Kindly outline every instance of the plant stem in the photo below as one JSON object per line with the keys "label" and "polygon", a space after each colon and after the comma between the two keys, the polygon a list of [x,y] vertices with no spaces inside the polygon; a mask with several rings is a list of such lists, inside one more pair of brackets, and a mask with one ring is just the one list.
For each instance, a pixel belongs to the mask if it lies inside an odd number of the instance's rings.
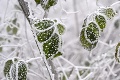
{"label": "plant stem", "polygon": [[[33,38],[34,36],[35,42],[36,44],[40,54],[41,54],[40,48],[39,48],[37,40],[35,38],[35,34],[32,28],[32,19],[29,18],[30,13],[29,10],[28,3],[23,0],[18,0],[19,3],[22,9],[24,14],[28,21],[30,25],[32,33],[33,33]],[[54,80],[52,78],[52,74],[46,60],[46,58],[43,58],[43,61],[46,67],[50,77],[50,80]]]}

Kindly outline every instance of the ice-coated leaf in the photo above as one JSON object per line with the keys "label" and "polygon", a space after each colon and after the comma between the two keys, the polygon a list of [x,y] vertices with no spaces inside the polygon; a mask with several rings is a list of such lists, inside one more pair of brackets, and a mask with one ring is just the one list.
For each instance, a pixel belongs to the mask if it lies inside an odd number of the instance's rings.
{"label": "ice-coated leaf", "polygon": [[111,8],[107,8],[105,14],[107,17],[111,19],[111,18],[115,16],[115,11]]}
{"label": "ice-coated leaf", "polygon": [[116,13],[111,7],[107,7],[109,8],[102,8],[100,11],[100,13],[104,13],[102,14],[106,15],[107,18],[110,19],[114,17]]}
{"label": "ice-coated leaf", "polygon": [[86,38],[85,37],[85,28],[83,28],[80,34],[80,41],[82,46],[89,51],[90,51],[94,48],[95,48],[98,41],[97,41],[94,43],[92,43],[88,42]]}
{"label": "ice-coated leaf", "polygon": [[43,9],[45,10],[49,10],[49,8],[55,5],[56,3],[57,5],[58,0],[41,0],[40,3]]}
{"label": "ice-coated leaf", "polygon": [[54,59],[55,58],[59,56],[63,54],[60,52],[56,52],[58,53],[54,55]]}
{"label": "ice-coated leaf", "polygon": [[10,79],[10,74],[9,74],[11,66],[12,66],[13,62],[12,60],[8,60],[8,62],[7,60],[4,67],[4,71],[2,72],[4,72],[4,76],[9,79]]}
{"label": "ice-coated leaf", "polygon": [[37,38],[39,42],[43,42],[49,39],[53,33],[55,28],[53,26],[52,28],[43,32],[41,32],[37,34]]}
{"label": "ice-coated leaf", "polygon": [[[4,74],[7,80],[27,80],[27,67],[24,61],[19,61],[19,59],[17,58],[12,59],[8,60],[5,64],[4,70]],[[14,60],[14,61],[13,62],[13,60]]]}
{"label": "ice-coated leaf", "polygon": [[41,0],[35,0],[36,4],[40,4]]}
{"label": "ice-coated leaf", "polygon": [[43,20],[39,21],[41,20],[37,20],[34,22],[34,26],[39,30],[43,30],[48,28],[54,25],[54,22],[50,20]]}
{"label": "ice-coated leaf", "polygon": [[119,55],[118,56],[119,52],[118,54],[119,51],[120,43],[118,43],[115,50],[115,58],[117,62],[120,62]]}
{"label": "ice-coated leaf", "polygon": [[96,22],[99,26],[101,30],[102,32],[103,30],[106,26],[106,21],[104,17],[105,16],[100,15],[96,15],[95,18]]}
{"label": "ice-coated leaf", "polygon": [[27,80],[27,67],[25,63],[26,62],[20,61],[18,63],[18,80]]}
{"label": "ice-coated leaf", "polygon": [[86,30],[86,34],[88,41],[89,39],[92,44],[94,42],[98,39],[99,35],[99,29],[95,23],[93,22],[92,22],[88,24],[88,27],[86,27],[85,32]]}
{"label": "ice-coated leaf", "polygon": [[54,55],[58,52],[59,44],[60,40],[59,42],[59,38],[58,34],[54,33],[56,34],[53,34],[53,35],[48,41],[43,44],[43,50],[45,54],[46,58],[48,58]]}
{"label": "ice-coated leaf", "polygon": [[65,28],[62,24],[58,24],[57,27],[59,34],[61,35],[65,32]]}

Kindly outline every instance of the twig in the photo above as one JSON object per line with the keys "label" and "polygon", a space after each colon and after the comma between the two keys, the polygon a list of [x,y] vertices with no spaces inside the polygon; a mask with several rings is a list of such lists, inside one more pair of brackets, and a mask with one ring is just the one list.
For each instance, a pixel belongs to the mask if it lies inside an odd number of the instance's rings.
{"label": "twig", "polygon": [[[75,24],[75,31],[76,29],[75,33],[76,31],[76,36],[80,36],[78,35],[79,33],[78,29],[79,30],[78,24],[79,26],[78,15],[77,13],[74,14]],[[77,3],[76,5],[77,1],[78,0],[73,0],[73,4],[74,12],[77,11]]]}
{"label": "twig", "polygon": [[7,3],[7,5],[4,16],[4,22],[5,20],[5,19],[8,7],[9,3],[10,0],[8,0]]}
{"label": "twig", "polygon": [[66,79],[67,80],[68,80],[67,74],[65,72],[61,64],[57,58],[57,61],[61,68],[61,70],[63,73]]}
{"label": "twig", "polygon": [[39,74],[37,73],[36,73],[33,71],[29,69],[28,71],[31,72],[36,75],[43,79],[44,80],[48,80]]}

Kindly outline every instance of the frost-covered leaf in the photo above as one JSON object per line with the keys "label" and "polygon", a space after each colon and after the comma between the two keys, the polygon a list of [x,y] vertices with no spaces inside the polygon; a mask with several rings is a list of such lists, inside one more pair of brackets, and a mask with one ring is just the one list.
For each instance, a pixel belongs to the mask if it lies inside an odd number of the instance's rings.
{"label": "frost-covered leaf", "polygon": [[15,59],[11,59],[6,62],[4,68],[4,74],[7,80],[26,80],[27,78],[27,67],[24,61],[19,61],[19,59],[17,58],[13,58]]}
{"label": "frost-covered leaf", "polygon": [[58,53],[54,55],[54,59],[55,58],[59,56],[63,54],[60,52],[56,52]]}
{"label": "frost-covered leaf", "polygon": [[18,80],[27,80],[27,67],[25,63],[26,62],[20,61],[18,63]]}
{"label": "frost-covered leaf", "polygon": [[37,20],[34,22],[34,26],[39,30],[43,30],[48,28],[54,25],[54,22],[50,20],[43,20],[39,21],[41,20]]}
{"label": "frost-covered leaf", "polygon": [[39,0],[41,1],[37,0],[38,4],[40,2],[41,5],[44,10],[49,10],[49,8],[55,5],[56,3],[57,5],[58,0]]}
{"label": "frost-covered leaf", "polygon": [[55,28],[53,26],[51,29],[41,32],[40,31],[37,35],[37,38],[39,42],[43,42],[49,39],[53,33]]}
{"label": "frost-covered leaf", "polygon": [[43,44],[43,50],[45,54],[46,58],[48,58],[54,55],[58,52],[59,44],[60,40],[59,42],[59,38],[58,34],[54,33],[56,34],[53,34],[53,35],[48,41]]}
{"label": "frost-covered leaf", "polygon": [[57,27],[59,34],[61,35],[65,32],[65,28],[62,24],[58,24]]}
{"label": "frost-covered leaf", "polygon": [[41,0],[35,0],[36,4],[40,4]]}
{"label": "frost-covered leaf", "polygon": [[10,76],[12,79],[13,80],[18,80],[16,79],[21,80],[26,80],[27,78],[27,67],[25,63],[26,62],[20,61],[19,61],[15,63],[11,66],[10,72]]}
{"label": "frost-covered leaf", "polygon": [[118,43],[115,50],[115,57],[116,61],[120,62],[119,55],[118,56],[119,52],[120,43]]}
{"label": "frost-covered leaf", "polygon": [[6,30],[9,35],[16,35],[18,31],[18,29],[12,25],[8,26],[7,26]]}
{"label": "frost-covered leaf", "polygon": [[100,13],[102,13],[107,16],[108,19],[110,19],[114,17],[116,13],[111,7],[107,7],[109,8],[102,8],[100,11]]}
{"label": "frost-covered leaf", "polygon": [[103,30],[106,26],[106,21],[104,17],[105,16],[100,15],[96,15],[95,18],[96,22],[99,26],[102,31],[103,31]]}
{"label": "frost-covered leaf", "polygon": [[3,73],[4,71],[4,76],[8,79],[10,79],[10,75],[9,72],[11,67],[13,63],[13,61],[11,60],[9,60],[5,62],[4,70]]}
{"label": "frost-covered leaf", "polygon": [[92,22],[88,24],[88,28],[87,26],[85,30],[86,31],[86,35],[88,40],[90,40],[91,44],[92,43],[98,40],[99,34],[99,29],[95,23],[93,22]]}
{"label": "frost-covered leaf", "polygon": [[98,41],[97,41],[94,43],[92,43],[88,42],[85,36],[85,28],[83,28],[80,34],[80,41],[82,46],[86,49],[90,51],[94,48],[95,48]]}

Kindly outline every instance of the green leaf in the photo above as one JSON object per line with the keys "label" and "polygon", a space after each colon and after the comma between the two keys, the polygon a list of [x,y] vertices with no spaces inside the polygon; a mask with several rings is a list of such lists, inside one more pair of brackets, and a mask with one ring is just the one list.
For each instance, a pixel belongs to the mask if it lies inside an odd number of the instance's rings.
{"label": "green leaf", "polygon": [[60,52],[56,52],[58,53],[54,55],[54,59],[55,58],[62,55],[62,53]]}
{"label": "green leaf", "polygon": [[43,50],[45,54],[46,58],[48,58],[54,55],[58,52],[59,44],[60,40],[59,42],[59,38],[58,34],[54,33],[56,34],[52,34],[54,35],[50,38],[52,39],[50,39],[46,42],[43,44]]}
{"label": "green leaf", "polygon": [[115,11],[111,8],[107,8],[105,14],[107,17],[111,19],[111,18],[115,16]]}
{"label": "green leaf", "polygon": [[107,7],[109,8],[102,8],[100,11],[100,13],[104,13],[102,14],[106,15],[107,18],[110,19],[114,17],[116,13],[111,7]]}
{"label": "green leaf", "polygon": [[[11,59],[6,62],[4,68],[4,74],[7,80],[23,80],[27,80],[27,67],[24,61],[19,61],[19,59],[17,58],[13,58],[15,59]],[[15,61],[12,61],[13,60]],[[17,78],[18,78],[19,79],[17,79]]]}
{"label": "green leaf", "polygon": [[15,27],[13,27],[13,34],[17,34],[18,29]]}
{"label": "green leaf", "polygon": [[86,35],[88,40],[90,40],[91,44],[92,43],[98,40],[99,34],[99,29],[95,23],[93,22],[92,22],[88,24],[88,28],[87,26],[85,30],[86,31]]}
{"label": "green leaf", "polygon": [[41,0],[40,3],[43,9],[45,10],[49,10],[50,8],[51,7],[55,5],[56,3],[57,5],[58,0]]}
{"label": "green leaf", "polygon": [[117,62],[120,62],[118,54],[120,53],[118,53],[119,51],[120,43],[118,43],[115,50],[115,58]]}
{"label": "green leaf", "polygon": [[85,37],[85,28],[83,28],[80,34],[80,41],[82,46],[89,51],[90,51],[94,48],[95,48],[98,41],[97,41],[94,43],[92,43],[88,42],[86,38]]}
{"label": "green leaf", "polygon": [[0,52],[2,52],[3,48],[4,47],[0,47]]}
{"label": "green leaf", "polygon": [[15,26],[17,23],[17,18],[16,18],[12,20],[12,22]]}
{"label": "green leaf", "polygon": [[36,4],[40,4],[41,0],[35,0]]}
{"label": "green leaf", "polygon": [[9,32],[13,29],[9,26],[8,25],[6,29],[7,31],[8,32]]}
{"label": "green leaf", "polygon": [[96,15],[95,18],[96,22],[99,26],[101,30],[102,32],[103,30],[106,26],[106,22],[105,18],[101,15]]}
{"label": "green leaf", "polygon": [[65,29],[63,25],[62,24],[58,24],[57,27],[59,34],[62,35],[65,31]]}
{"label": "green leaf", "polygon": [[12,25],[11,26],[13,27],[7,26],[7,28],[6,29],[8,34],[11,35],[16,35],[18,31],[18,29]]}
{"label": "green leaf", "polygon": [[41,20],[37,20],[34,22],[34,26],[39,30],[44,30],[54,25],[54,22],[50,20],[45,20],[39,21]]}
{"label": "green leaf", "polygon": [[25,63],[26,62],[20,61],[18,63],[18,80],[27,80],[27,67]]}
{"label": "green leaf", "polygon": [[52,28],[43,32],[41,32],[37,34],[37,38],[39,42],[43,42],[49,39],[53,33],[55,28],[53,26]]}
{"label": "green leaf", "polygon": [[4,71],[3,69],[4,75],[7,79],[10,79],[10,75],[9,72],[11,67],[13,63],[13,61],[12,60],[8,60],[5,62]]}

